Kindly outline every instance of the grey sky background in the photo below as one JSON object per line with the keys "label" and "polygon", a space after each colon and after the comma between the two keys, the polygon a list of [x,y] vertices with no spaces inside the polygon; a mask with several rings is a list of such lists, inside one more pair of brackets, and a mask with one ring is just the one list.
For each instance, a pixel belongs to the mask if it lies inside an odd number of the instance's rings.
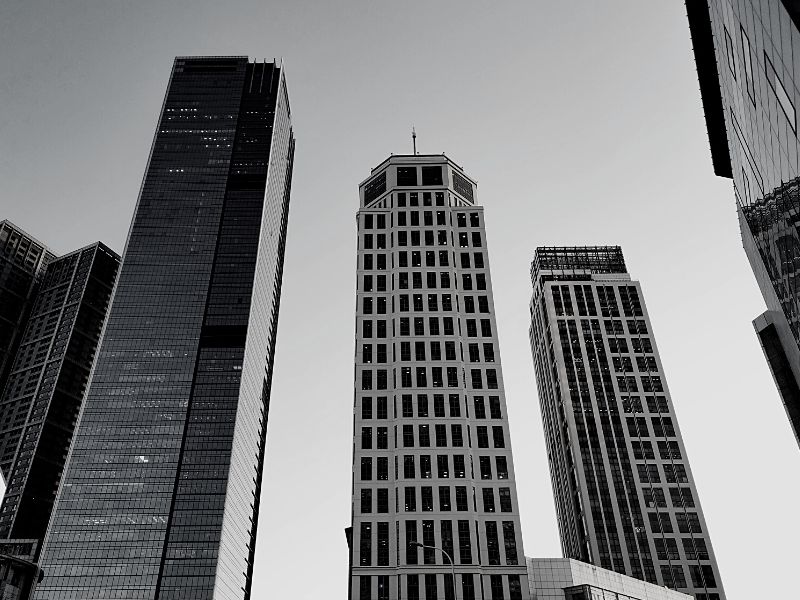
{"label": "grey sky background", "polygon": [[529,266],[536,245],[621,244],[632,276],[641,281],[729,599],[782,597],[798,559],[800,455],[750,322],[765,309],[740,244],[731,183],[713,175],[683,1],[651,0],[560,2],[381,1],[69,1],[1,0],[0,7],[0,213],[62,253],[99,239],[122,252],[174,55],[246,55],[260,59],[284,56],[297,145],[253,597],[345,598],[347,582],[347,551],[343,531],[350,519],[357,184],[390,153],[410,153],[413,123],[421,153],[445,152],[479,182],[478,201],[484,206],[526,555],[561,555],[528,338]]}

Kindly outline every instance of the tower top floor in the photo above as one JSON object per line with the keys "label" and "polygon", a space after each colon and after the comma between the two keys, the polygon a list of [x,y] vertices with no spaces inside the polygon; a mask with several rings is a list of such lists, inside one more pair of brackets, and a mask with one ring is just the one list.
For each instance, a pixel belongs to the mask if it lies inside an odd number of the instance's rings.
{"label": "tower top floor", "polygon": [[392,155],[370,171],[371,176],[359,184],[360,208],[368,207],[381,208],[385,197],[393,191],[413,190],[421,187],[447,189],[457,194],[466,206],[473,206],[476,201],[477,182],[464,173],[463,168],[443,154],[427,155]]}

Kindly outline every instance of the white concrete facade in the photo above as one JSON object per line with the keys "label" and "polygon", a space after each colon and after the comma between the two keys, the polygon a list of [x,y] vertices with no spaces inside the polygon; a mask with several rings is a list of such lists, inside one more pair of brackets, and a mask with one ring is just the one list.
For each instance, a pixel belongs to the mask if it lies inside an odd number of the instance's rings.
{"label": "white concrete facade", "polygon": [[[390,156],[360,185],[360,209],[357,216],[358,240],[353,472],[351,600],[529,600],[498,343],[482,207],[475,205],[476,183],[444,155]],[[437,548],[423,549],[412,546],[414,542]]]}

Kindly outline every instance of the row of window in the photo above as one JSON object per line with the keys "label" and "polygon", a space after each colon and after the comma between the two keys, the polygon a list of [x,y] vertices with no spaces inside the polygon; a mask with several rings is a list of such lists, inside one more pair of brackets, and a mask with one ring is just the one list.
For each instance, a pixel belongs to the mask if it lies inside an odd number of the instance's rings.
{"label": "row of window", "polygon": [[[465,486],[438,486],[437,491],[439,512],[451,512],[455,504],[455,511],[469,511],[467,490]],[[481,488],[482,512],[493,513],[497,511],[509,513],[513,511],[510,488],[502,487],[497,489],[497,496],[494,488]],[[388,488],[362,488],[360,494],[360,512],[365,515],[374,512],[381,514],[388,513],[388,500],[389,492]],[[423,512],[433,511],[433,486],[420,486],[420,505]],[[404,490],[405,512],[416,512],[417,498],[415,488],[406,487]],[[396,499],[395,511],[399,513],[399,492],[395,487]],[[478,511],[477,503],[473,494],[473,510]],[[451,489],[455,489],[455,503],[451,499]]]}
{"label": "row of window", "polygon": [[[674,425],[671,417],[660,415],[659,416],[651,417],[650,421],[652,425],[653,437],[676,437]],[[646,417],[626,417],[627,426],[630,437],[635,438],[650,437],[650,431]]]}
{"label": "row of window", "polygon": [[[360,481],[370,481],[374,479],[379,481],[388,480],[389,474],[389,466],[388,457],[384,456],[373,457],[369,456],[362,456],[360,462]],[[480,477],[483,481],[493,479],[492,456],[478,456]],[[494,456],[495,475],[498,480],[508,479],[508,469],[507,456]],[[457,479],[466,477],[465,456],[460,455],[453,455],[453,474]],[[413,443],[413,430],[410,434]],[[472,472],[470,477],[475,477]],[[404,447],[413,447],[413,445]]]}
{"label": "row of window", "polygon": [[[641,372],[649,372],[658,370],[656,359],[654,356],[637,356],[636,359],[637,370]],[[631,357],[625,356],[616,356],[612,358],[613,365],[616,372],[633,372],[632,361]]]}
{"label": "row of window", "polygon": [[[463,382],[459,381],[458,367],[420,367],[400,367],[400,388],[423,388],[430,387],[439,388],[447,386],[452,388],[463,386]],[[478,369],[470,369],[470,377],[471,389],[479,390],[484,388],[489,390],[498,389],[498,377],[496,369]],[[374,381],[372,369],[361,369],[361,390],[374,390],[388,390],[388,369],[376,369]],[[397,369],[391,369],[393,377],[392,387],[397,388]],[[430,370],[430,381],[427,375]]]}
{"label": "row of window", "polygon": [[[415,360],[420,361],[427,361],[429,356],[431,361],[452,360],[463,360],[463,352],[461,358],[457,358],[456,345],[454,341],[441,342],[437,341],[429,341],[430,355],[426,353],[427,344],[423,341],[417,341],[413,347],[414,351],[413,356],[411,342],[400,342],[400,353],[399,360],[404,362]],[[388,344],[362,344],[361,359],[364,364],[379,363],[388,363]],[[467,346],[469,362],[481,362],[481,345],[470,342]],[[493,343],[483,343],[483,362],[495,362],[494,348]],[[398,360],[395,350],[396,345],[392,343],[392,361]],[[460,343],[458,348],[464,348]],[[441,351],[444,346],[444,353]]]}
{"label": "row of window", "polygon": [[[454,246],[456,237],[448,235],[448,231],[441,229],[435,230],[431,229],[413,229],[409,230],[400,230],[396,231],[397,246],[401,247],[436,246]],[[457,232],[458,248],[482,248],[483,244],[481,233],[477,232]],[[386,240],[375,238],[376,249],[386,249]],[[394,247],[394,232],[391,232],[389,240],[389,244]],[[367,245],[373,242],[363,242]],[[365,246],[365,250],[372,249]]]}
{"label": "row of window", "polygon": [[581,285],[554,285],[551,290],[556,316],[575,316],[570,290],[572,286],[579,316],[597,316],[597,306],[595,302],[593,288],[597,291],[600,314],[604,317],[620,317],[619,307],[615,292],[619,293],[625,317],[644,316],[637,288],[629,285],[613,286],[601,286]]}
{"label": "row of window", "polygon": [[[447,405],[445,401],[445,394],[433,394],[432,398],[433,416],[437,418],[447,418],[445,407],[449,406],[449,418],[461,418],[460,396],[456,394],[449,394]],[[370,421],[374,416],[378,419],[388,419],[388,397],[375,397],[375,411],[373,411],[373,397],[361,397],[361,419]],[[415,417],[413,396],[409,394],[402,394],[401,399],[401,414],[403,418],[411,418]],[[426,418],[431,414],[429,410],[429,400],[427,394],[416,394],[417,417]],[[503,419],[500,400],[499,396],[488,396],[489,419]],[[474,419],[487,419],[486,400],[483,396],[474,396]],[[397,413],[395,409],[393,418],[397,418]]]}
{"label": "row of window", "polygon": [[[692,512],[676,512],[674,515],[677,525],[679,533],[702,533],[698,513]],[[652,533],[674,533],[673,525],[670,513],[666,512],[647,513]]]}
{"label": "row of window", "polygon": [[[681,464],[664,464],[660,466],[664,472],[664,478],[667,483],[689,483],[685,466]],[[658,464],[649,463],[645,464],[636,464],[640,482],[643,483],[660,484],[662,480],[660,474]]]}
{"label": "row of window", "polygon": [[639,388],[638,381],[641,380],[641,389],[645,392],[663,392],[664,390],[662,381],[660,376],[650,374],[638,377],[630,375],[624,376],[617,376],[617,384],[621,392],[638,392]]}
{"label": "row of window", "polygon": [[[672,507],[679,509],[695,507],[695,501],[691,489],[686,487],[670,487],[669,490]],[[665,489],[658,487],[648,487],[643,490],[645,504],[648,508],[667,507],[667,503]]]}
{"label": "row of window", "polygon": [[[458,598],[462,600],[476,600],[477,594],[474,574],[457,574],[458,585],[454,586],[453,576],[449,573],[442,575],[427,573],[423,575],[415,574],[397,575],[398,597],[407,600],[441,600],[440,585],[443,591],[444,600],[455,600],[455,591],[458,586]],[[489,575],[490,600],[522,600],[522,585],[519,575]],[[379,576],[359,576],[359,600],[389,600],[389,575]],[[507,593],[504,589],[504,581],[507,582]]]}
{"label": "row of window", "polygon": [[[682,460],[682,457],[679,445],[677,441],[658,441],[657,446],[659,453],[660,460]],[[631,442],[635,460],[655,460],[655,455],[651,441],[641,441],[635,440]]]}
{"label": "row of window", "polygon": [[[475,426],[476,442],[478,448],[489,448],[489,426]],[[376,449],[388,449],[388,427],[377,427],[375,433]],[[505,448],[505,440],[502,426],[491,426],[492,436],[492,447],[497,448]],[[447,433],[445,424],[435,424],[435,447],[447,447]],[[463,447],[462,424],[451,424],[451,442],[453,447]],[[373,429],[369,427],[362,427],[361,436],[361,449],[373,449]],[[428,424],[420,424],[418,437],[419,447],[430,447],[430,430]],[[403,436],[403,447],[413,447],[413,425],[404,425]],[[469,445],[472,446],[469,426],[468,428]],[[398,443],[395,439],[395,448]]]}

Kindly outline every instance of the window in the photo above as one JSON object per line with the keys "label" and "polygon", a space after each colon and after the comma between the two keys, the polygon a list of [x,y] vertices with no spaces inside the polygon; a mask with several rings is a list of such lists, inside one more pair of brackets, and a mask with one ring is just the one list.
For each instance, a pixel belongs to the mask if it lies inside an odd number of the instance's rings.
{"label": "window", "polygon": [[431,466],[431,459],[430,455],[420,455],[420,474],[421,478],[425,479],[429,479],[432,477]]}
{"label": "window", "polygon": [[415,463],[413,455],[404,455],[403,460],[403,475],[405,479],[415,479]]}
{"label": "window", "polygon": [[472,562],[470,528],[468,520],[459,520],[458,523],[459,551],[459,560],[461,564],[471,564]]}
{"label": "window", "polygon": [[453,466],[454,474],[455,478],[465,478],[465,459],[464,455],[453,455]]}
{"label": "window", "polygon": [[397,167],[397,186],[417,186],[417,171],[416,167]]}
{"label": "window", "polygon": [[[367,522],[362,522],[360,532],[360,566],[371,566],[371,523]],[[362,592],[363,590],[363,578],[362,580]]]}
{"label": "window", "polygon": [[518,558],[515,534],[515,530],[513,521],[503,521],[502,526],[504,543],[504,547],[506,559],[506,564],[510,565],[514,565],[518,564]]}
{"label": "window", "polygon": [[492,478],[491,458],[487,456],[479,456],[479,465],[480,469],[481,479],[488,480]]}
{"label": "window", "polygon": [[[497,527],[497,523],[492,521],[487,521],[485,524],[485,535],[489,565],[500,565],[500,557],[498,537]],[[502,594],[499,596],[495,596],[493,592],[493,598],[497,598],[497,600],[502,600]],[[501,578],[497,577],[501,582],[502,582]]]}
{"label": "window", "polygon": [[484,512],[495,512],[494,492],[492,488],[483,488],[482,492],[483,502],[483,508]]}
{"label": "window", "polygon": [[[418,564],[418,548],[412,544],[417,541],[417,526],[416,521],[410,520],[405,520],[406,540],[406,563],[410,565],[414,565]],[[411,579],[412,577],[416,578],[416,575],[408,575],[409,597],[411,597]]]}
{"label": "window", "polygon": [[501,512],[512,512],[512,504],[511,499],[510,488],[499,488],[498,491],[500,502],[500,506]]}
{"label": "window", "polygon": [[362,449],[372,449],[372,427],[362,427],[361,440]]}
{"label": "window", "polygon": [[372,479],[372,457],[361,457],[361,481],[368,481]]}
{"label": "window", "polygon": [[419,443],[420,447],[430,447],[430,434],[429,425],[425,424],[423,425],[419,425]]}
{"label": "window", "polygon": [[426,186],[443,185],[442,172],[441,166],[421,166],[422,176],[422,185]]}
{"label": "window", "polygon": [[476,419],[486,419],[486,412],[485,408],[484,399],[482,396],[474,396],[474,411]]}
{"label": "window", "polygon": [[440,511],[445,511],[443,512],[451,511],[450,488],[447,486],[441,486],[438,488],[439,492],[439,505]]}
{"label": "window", "polygon": [[457,511],[467,511],[468,507],[466,487],[464,486],[456,486],[456,503]]}
{"label": "window", "polygon": [[497,456],[496,459],[497,479],[508,479],[508,475],[507,458],[504,456]]}
{"label": "window", "polygon": [[690,565],[690,570],[692,582],[694,587],[702,588],[706,587],[711,588],[717,587],[714,573],[712,567],[709,565],[704,565],[700,566],[696,565]]}
{"label": "window", "polygon": [[404,506],[405,512],[416,512],[416,488],[412,487],[404,487]]}
{"label": "window", "polygon": [[413,425],[403,425],[403,447],[414,447]]}
{"label": "window", "polygon": [[361,402],[362,404],[362,416],[361,418],[365,420],[372,419],[372,397],[363,397]]}
{"label": "window", "polygon": [[377,491],[377,513],[388,513],[388,488],[379,488]]}
{"label": "window", "polygon": [[485,426],[476,426],[476,432],[477,442],[478,448],[489,448],[488,435],[488,428]]}
{"label": "window", "polygon": [[680,560],[680,556],[678,550],[677,543],[674,538],[666,538],[658,537],[654,539],[658,560]]}
{"label": "window", "polygon": [[673,533],[672,523],[670,519],[670,515],[667,513],[660,512],[658,513],[648,513],[651,531],[655,533]]}
{"label": "window", "polygon": [[463,447],[463,441],[462,428],[461,424],[451,424],[451,443],[453,447]]}
{"label": "window", "polygon": [[428,512],[433,511],[433,495],[431,486],[421,486],[421,510]]}
{"label": "window", "polygon": [[753,105],[755,106],[755,94],[753,73],[752,60],[752,53],[749,39],[742,27],[740,27],[740,34],[742,45],[743,60],[745,76],[745,82],[748,94]]}
{"label": "window", "polygon": [[372,490],[367,488],[361,490],[361,513],[372,513]]}
{"label": "window", "polygon": [[700,524],[698,514],[694,512],[680,512],[675,514],[678,525],[678,529],[680,533],[702,533]]}
{"label": "window", "polygon": [[503,426],[493,426],[492,428],[494,448],[505,448],[504,439]]}
{"label": "window", "polygon": [[377,460],[376,471],[377,469],[377,480],[382,481],[388,480],[388,457],[378,457]]}
{"label": "window", "polygon": [[795,108],[786,89],[773,64],[766,53],[764,53],[765,65],[765,72],[767,81],[774,93],[778,102],[782,109],[786,117],[793,132],[796,133],[796,115]]}

